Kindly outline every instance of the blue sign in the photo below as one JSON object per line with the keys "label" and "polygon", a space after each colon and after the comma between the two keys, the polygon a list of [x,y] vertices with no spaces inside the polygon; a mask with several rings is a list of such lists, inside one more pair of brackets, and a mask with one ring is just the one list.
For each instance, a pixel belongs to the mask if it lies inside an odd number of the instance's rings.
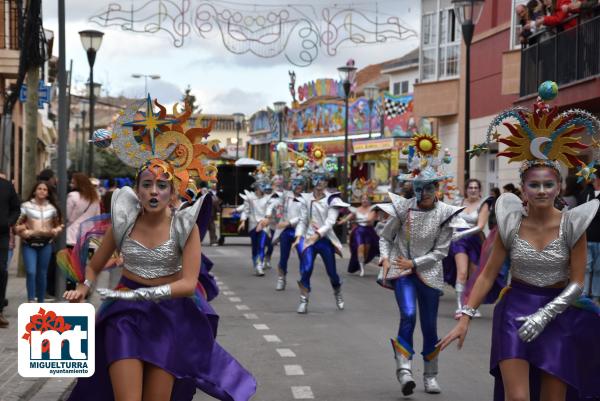
{"label": "blue sign", "polygon": [[[51,101],[52,88],[48,84],[48,87],[43,80],[40,80],[38,84],[38,109],[43,109],[45,103],[50,103]],[[27,99],[27,85],[22,83],[21,88],[19,95],[19,100],[21,103],[25,103]]]}

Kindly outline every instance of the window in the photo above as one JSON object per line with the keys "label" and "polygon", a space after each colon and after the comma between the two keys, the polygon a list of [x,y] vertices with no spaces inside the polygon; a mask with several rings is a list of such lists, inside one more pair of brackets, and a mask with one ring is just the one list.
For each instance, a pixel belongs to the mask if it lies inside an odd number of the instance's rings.
{"label": "window", "polygon": [[458,76],[459,72],[460,41],[461,41],[460,27],[455,16],[452,8],[444,8],[438,12],[425,14],[422,18],[422,36],[420,70],[421,81],[428,81],[445,78],[452,78]]}
{"label": "window", "polygon": [[400,82],[395,82],[393,85],[393,95],[399,95],[401,93]]}
{"label": "window", "polygon": [[437,42],[436,37],[436,33],[435,14],[433,13],[423,15],[422,24],[422,45],[424,46],[431,45],[435,45]]}
{"label": "window", "polygon": [[422,50],[421,67],[422,70],[421,75],[423,81],[431,80],[436,78],[436,50],[434,49]]}
{"label": "window", "polygon": [[401,94],[408,94],[409,90],[409,81],[402,81],[401,84]]}
{"label": "window", "polygon": [[510,45],[512,49],[520,48],[521,44],[519,38],[521,32],[521,28],[519,18],[516,14],[516,6],[521,4],[525,5],[527,2],[527,0],[512,0],[511,19],[511,41]]}

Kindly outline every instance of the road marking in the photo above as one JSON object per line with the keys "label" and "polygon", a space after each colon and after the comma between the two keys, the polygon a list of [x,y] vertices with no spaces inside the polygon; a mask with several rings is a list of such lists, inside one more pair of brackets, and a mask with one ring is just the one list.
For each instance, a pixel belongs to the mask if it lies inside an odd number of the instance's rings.
{"label": "road marking", "polygon": [[247,305],[239,304],[241,305],[236,305],[236,308],[241,311],[244,310],[250,310],[250,309]]}
{"label": "road marking", "polygon": [[310,386],[292,386],[291,389],[294,399],[314,399],[314,395]]}
{"label": "road marking", "polygon": [[229,297],[229,301],[236,303],[237,303],[241,302],[241,298],[237,297]]}
{"label": "road marking", "polygon": [[302,365],[284,365],[285,374],[288,376],[303,376],[304,372],[301,366]]}
{"label": "road marking", "polygon": [[223,291],[223,293],[222,294],[226,296],[234,296],[235,294],[235,292],[231,291]]}
{"label": "road marking", "polygon": [[264,339],[268,342],[281,342],[280,338],[276,335],[263,335]]}
{"label": "road marking", "polygon": [[269,327],[265,324],[255,324],[253,325],[256,330],[269,330]]}
{"label": "road marking", "polygon": [[296,355],[291,349],[285,348],[279,348],[275,350],[278,352],[278,353],[280,357],[285,358],[296,357]]}
{"label": "road marking", "polygon": [[229,290],[229,287],[224,285],[219,287],[221,290]]}
{"label": "road marking", "polygon": [[244,316],[246,319],[251,320],[258,319],[258,316],[256,314],[252,313],[247,313],[245,314],[244,315]]}

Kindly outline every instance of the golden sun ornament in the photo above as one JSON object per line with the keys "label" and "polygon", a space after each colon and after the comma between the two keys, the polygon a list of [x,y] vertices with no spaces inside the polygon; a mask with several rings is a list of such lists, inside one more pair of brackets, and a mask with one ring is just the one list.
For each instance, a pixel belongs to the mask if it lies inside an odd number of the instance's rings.
{"label": "golden sun ornament", "polygon": [[436,156],[439,151],[442,148],[438,139],[432,135],[426,134],[417,134],[413,136],[411,145],[414,146],[415,150],[422,156]]}
{"label": "golden sun ornament", "polygon": [[315,146],[312,151],[311,154],[312,154],[312,158],[316,161],[318,161],[324,158],[325,157],[325,153],[322,147],[318,146]]}

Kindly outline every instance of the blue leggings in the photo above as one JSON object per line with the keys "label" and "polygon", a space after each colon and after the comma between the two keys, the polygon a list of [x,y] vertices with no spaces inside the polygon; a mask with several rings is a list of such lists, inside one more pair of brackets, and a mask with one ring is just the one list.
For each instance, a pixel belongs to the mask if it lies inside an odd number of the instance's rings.
{"label": "blue leggings", "polygon": [[[288,267],[288,261],[291,253],[291,249],[292,245],[295,240],[295,229],[291,227],[287,227],[280,235],[280,255],[279,268],[283,274],[283,275],[287,275]],[[297,251],[299,259],[302,257],[297,247],[296,251]]]}
{"label": "blue leggings", "polygon": [[272,254],[274,250],[274,247],[272,239],[275,231],[269,228],[268,227],[269,232],[269,236],[267,246],[266,254],[266,258],[270,261]]}
{"label": "blue leggings", "polygon": [[438,350],[435,345],[438,341],[437,330],[437,319],[440,291],[430,287],[425,284],[413,272],[413,274],[395,279],[395,294],[397,303],[400,310],[400,322],[397,339],[405,355],[410,355],[411,359],[414,353],[413,346],[413,335],[416,324],[417,302],[419,306],[421,330],[424,338],[422,355],[425,360],[432,360],[437,356]]}
{"label": "blue leggings", "polygon": [[266,233],[264,229],[257,233],[255,228],[248,233],[251,239],[252,257],[253,263],[256,267],[257,262],[264,263],[265,255],[265,250],[270,240]]}
{"label": "blue leggings", "polygon": [[[301,277],[300,284],[310,292],[310,280],[314,267],[314,261],[318,253],[320,255],[325,265],[326,271],[329,277],[332,286],[335,290],[341,286],[341,282],[336,270],[336,266],[334,246],[328,238],[322,238],[302,251],[301,255],[300,272]],[[303,249],[305,239],[302,238],[299,245],[299,249]]]}
{"label": "blue leggings", "polygon": [[37,297],[37,302],[44,303],[47,285],[47,272],[52,253],[52,244],[50,243],[37,249],[26,244],[23,245],[23,257],[26,273],[26,284],[28,300],[33,300]]}

